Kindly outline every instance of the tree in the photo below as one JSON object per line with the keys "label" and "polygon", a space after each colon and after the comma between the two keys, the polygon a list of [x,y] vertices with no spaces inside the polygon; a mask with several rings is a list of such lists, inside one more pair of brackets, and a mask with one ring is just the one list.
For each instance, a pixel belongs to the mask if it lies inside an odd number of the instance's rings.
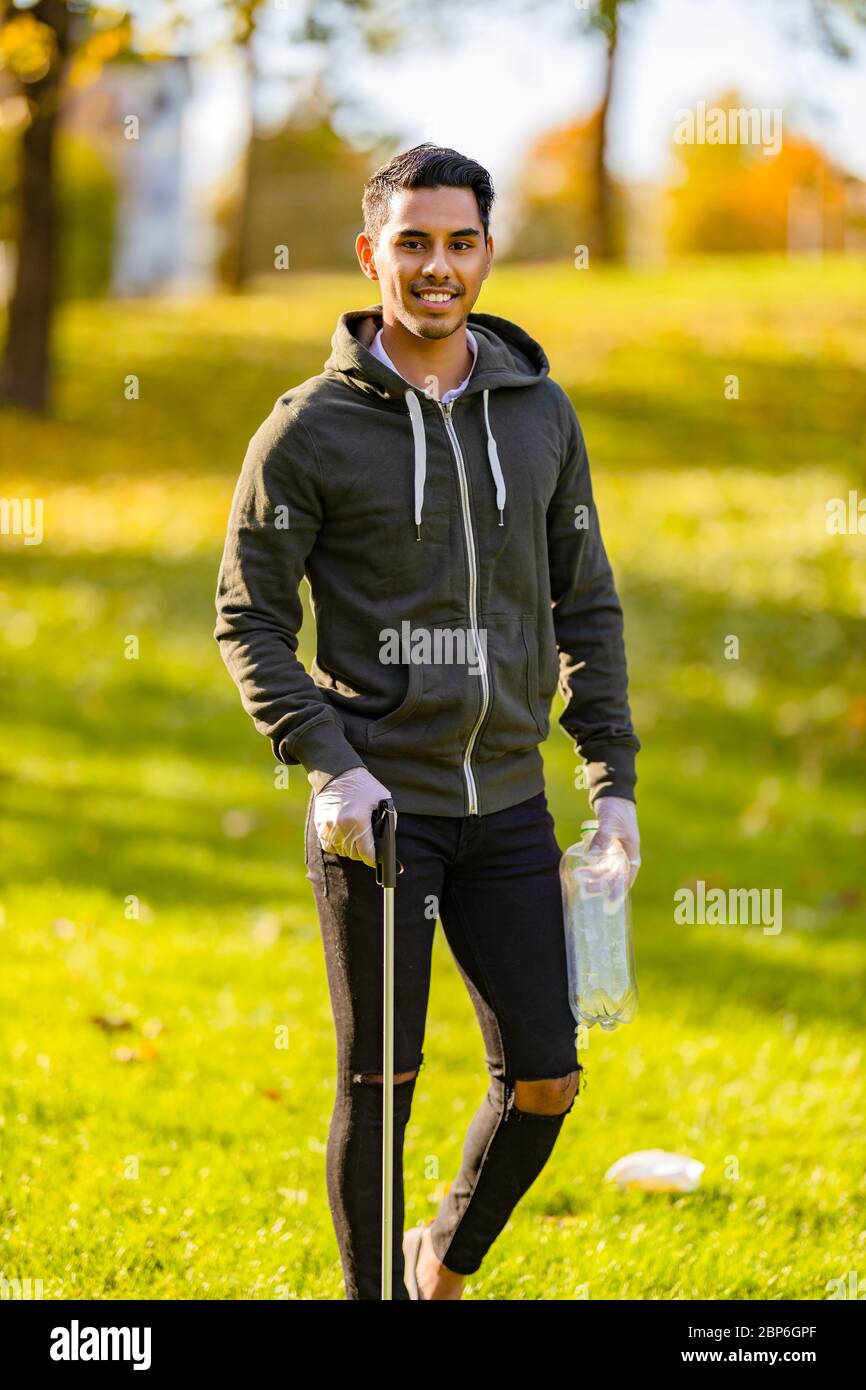
{"label": "tree", "polygon": [[3,398],[33,410],[45,410],[50,394],[49,335],[55,295],[58,228],[54,162],[55,139],[63,79],[69,55],[71,15],[62,0],[41,0],[28,11],[14,11],[5,3],[1,35],[4,66],[14,76],[28,104],[29,116],[20,143],[15,285],[11,301],[0,388]]}
{"label": "tree", "polygon": [[866,0],[811,0],[810,7],[816,34],[821,45],[836,57],[844,61],[850,60],[853,55],[848,39],[839,25],[839,19],[848,19],[861,23],[866,23]]}
{"label": "tree", "polygon": [[615,192],[609,169],[609,119],[614,94],[620,34],[621,10],[637,0],[596,0],[589,16],[589,28],[602,34],[605,45],[605,61],[603,90],[598,123],[595,151],[593,188],[594,202],[592,213],[590,249],[594,259],[617,259],[621,249],[616,233],[617,214]]}
{"label": "tree", "polygon": [[276,275],[275,256],[278,245],[289,248],[293,270],[357,267],[353,248],[359,213],[359,189],[372,171],[371,152],[357,149],[333,129],[330,98],[316,77],[278,130],[255,133],[244,156],[248,169],[247,202],[243,220],[244,242],[241,257],[237,243],[239,232],[237,178],[233,173],[231,192],[215,199],[217,220],[226,237],[219,261],[220,278],[235,287],[240,262],[244,283],[267,274]]}
{"label": "tree", "polygon": [[[625,10],[640,0],[575,0],[580,32],[601,34],[604,42],[604,71],[601,102],[595,127],[596,137],[592,170],[593,174],[587,217],[590,230],[587,240],[593,259],[616,259],[622,251],[619,229],[622,224],[615,182],[610,174],[609,119],[616,95],[622,23]],[[367,34],[378,33],[381,52],[396,46],[403,34],[416,32],[416,21],[429,17],[429,6],[413,0],[403,0],[397,12],[390,0],[310,0],[310,23],[329,38],[354,27]],[[850,59],[851,51],[845,35],[845,20],[866,22],[866,0],[809,0],[817,40],[839,59]],[[526,9],[530,14],[545,0],[525,0]],[[440,18],[448,6],[449,0],[441,0],[437,12]],[[492,10],[491,0],[475,0],[476,8],[485,5]],[[395,13],[399,15],[399,28],[392,25]],[[460,0],[459,9],[466,10],[466,0]],[[784,18],[783,0],[778,10]]]}
{"label": "tree", "polygon": [[[616,188],[608,169],[608,119],[614,94],[622,11],[638,0],[587,0],[578,7],[582,31],[602,34],[605,56],[603,91],[598,117],[594,122],[596,141],[592,163],[591,194],[587,211],[590,235],[587,239],[594,259],[614,258],[620,250],[617,232],[619,221],[616,203]],[[429,18],[429,5],[418,0],[404,0],[398,10],[387,0],[310,0],[310,31],[331,40],[357,30],[370,50],[381,52],[393,51],[405,36],[417,32],[419,22]],[[524,0],[528,12],[538,8],[539,0]],[[440,0],[438,16],[448,9],[449,0]],[[491,7],[491,0],[475,0],[475,7]],[[399,16],[399,27],[395,22],[395,14]]]}
{"label": "tree", "polygon": [[[592,252],[596,242],[593,235],[597,213],[596,179],[601,106],[590,114],[543,132],[530,146],[517,173],[513,190],[519,204],[520,212],[507,255],[509,260],[526,261],[560,260],[583,244]],[[612,189],[610,215],[615,222],[613,244],[619,247],[623,236],[620,213],[622,206],[621,189],[615,184]]]}
{"label": "tree", "polygon": [[[781,149],[769,158],[755,142],[694,143],[676,147],[676,159],[684,178],[668,191],[669,243],[673,251],[727,253],[808,249],[813,252],[843,248],[851,222],[848,206],[849,190],[866,187],[838,166],[807,139],[786,133]],[[707,103],[707,110],[725,114],[741,111],[747,106],[741,94],[731,90]]]}
{"label": "tree", "polygon": [[242,159],[240,185],[236,202],[236,225],[230,243],[232,254],[225,278],[228,285],[237,291],[242,288],[248,274],[250,231],[250,211],[252,200],[252,156],[255,131],[255,101],[257,78],[255,47],[256,19],[262,0],[239,0],[233,7],[233,40],[239,47],[243,57],[243,61],[250,135]]}
{"label": "tree", "polygon": [[[609,173],[609,115],[615,91],[622,14],[627,5],[636,4],[639,0],[590,0],[587,18],[587,27],[603,35],[605,42],[605,72],[596,150],[595,175],[595,202],[592,253],[597,259],[614,258],[619,255],[615,186]],[[826,49],[841,60],[849,60],[853,54],[838,20],[844,17],[866,23],[866,0],[809,0],[816,36]]]}
{"label": "tree", "polygon": [[16,8],[9,0],[0,0],[0,61],[27,105],[18,154],[15,248],[15,272],[0,379],[0,397],[13,405],[45,412],[51,399],[50,335],[57,292],[59,225],[55,156],[58,124],[65,79],[71,63],[78,60],[83,69],[97,70],[126,47],[130,37],[129,19],[123,14],[94,15],[70,8],[63,0],[39,0],[27,9]]}
{"label": "tree", "polygon": [[[231,19],[231,42],[240,50],[244,72],[250,137],[241,160],[236,182],[237,192],[230,200],[234,211],[234,223],[223,259],[222,274],[227,284],[240,291],[256,268],[255,239],[252,211],[255,200],[254,180],[261,165],[261,143],[256,127],[256,96],[265,65],[260,57],[277,44],[315,43],[324,54],[341,55],[340,41],[346,37],[356,37],[369,52],[387,52],[397,40],[398,32],[385,14],[386,6],[379,0],[336,0],[336,5],[321,4],[319,0],[299,0],[290,16],[288,5],[278,7],[276,13],[261,0],[225,0]],[[340,104],[344,109],[352,99],[345,89]]]}

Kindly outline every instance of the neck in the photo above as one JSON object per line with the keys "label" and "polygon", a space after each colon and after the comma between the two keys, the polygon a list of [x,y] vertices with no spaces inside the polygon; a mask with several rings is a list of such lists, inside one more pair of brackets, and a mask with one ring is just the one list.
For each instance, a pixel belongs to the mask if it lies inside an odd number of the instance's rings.
{"label": "neck", "polygon": [[473,354],[468,341],[464,323],[454,333],[442,338],[426,338],[413,334],[399,321],[389,321],[383,317],[382,341],[385,351],[402,376],[420,389],[426,390],[430,383],[430,377],[435,378],[439,397],[458,386],[470,372],[473,362]]}

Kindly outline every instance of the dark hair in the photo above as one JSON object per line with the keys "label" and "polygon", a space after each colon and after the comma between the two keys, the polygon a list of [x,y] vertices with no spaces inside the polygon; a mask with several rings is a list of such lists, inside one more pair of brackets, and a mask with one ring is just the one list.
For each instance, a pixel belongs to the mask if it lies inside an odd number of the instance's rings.
{"label": "dark hair", "polygon": [[490,174],[483,166],[452,149],[427,142],[395,155],[372,175],[365,185],[362,201],[365,233],[374,245],[389,214],[392,195],[397,189],[446,186],[471,188],[475,192],[485,240],[489,233],[490,216],[495,194]]}

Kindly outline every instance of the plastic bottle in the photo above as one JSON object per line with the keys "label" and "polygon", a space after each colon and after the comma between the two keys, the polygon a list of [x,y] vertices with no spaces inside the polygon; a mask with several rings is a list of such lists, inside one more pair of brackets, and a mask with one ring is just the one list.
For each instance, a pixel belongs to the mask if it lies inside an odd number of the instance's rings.
{"label": "plastic bottle", "polygon": [[582,838],[563,853],[560,866],[569,984],[569,1002],[576,1021],[590,1027],[598,1022],[606,1032],[633,1019],[638,1003],[629,894],[626,888],[629,871],[628,857],[622,845],[616,840],[604,852],[589,853],[589,846],[598,828],[597,819],[581,823]]}

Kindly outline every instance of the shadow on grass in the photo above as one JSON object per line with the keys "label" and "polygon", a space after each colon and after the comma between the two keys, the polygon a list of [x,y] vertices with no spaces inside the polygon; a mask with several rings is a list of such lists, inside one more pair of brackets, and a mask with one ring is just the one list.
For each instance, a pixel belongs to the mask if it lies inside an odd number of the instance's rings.
{"label": "shadow on grass", "polygon": [[[651,462],[676,470],[696,466],[746,466],[782,474],[796,467],[832,463],[834,467],[847,467],[864,477],[861,401],[866,397],[866,374],[851,365],[818,359],[776,359],[734,350],[724,356],[711,356],[696,349],[664,353],[666,390],[646,371],[628,373],[629,352],[623,351],[623,384],[616,381],[617,365],[614,357],[606,383],[564,383],[583,426],[591,461],[616,469]],[[725,380],[731,373],[739,376],[740,399],[728,400],[724,394]],[[645,360],[645,350],[633,349],[635,367]],[[610,442],[628,446],[611,454]]]}

